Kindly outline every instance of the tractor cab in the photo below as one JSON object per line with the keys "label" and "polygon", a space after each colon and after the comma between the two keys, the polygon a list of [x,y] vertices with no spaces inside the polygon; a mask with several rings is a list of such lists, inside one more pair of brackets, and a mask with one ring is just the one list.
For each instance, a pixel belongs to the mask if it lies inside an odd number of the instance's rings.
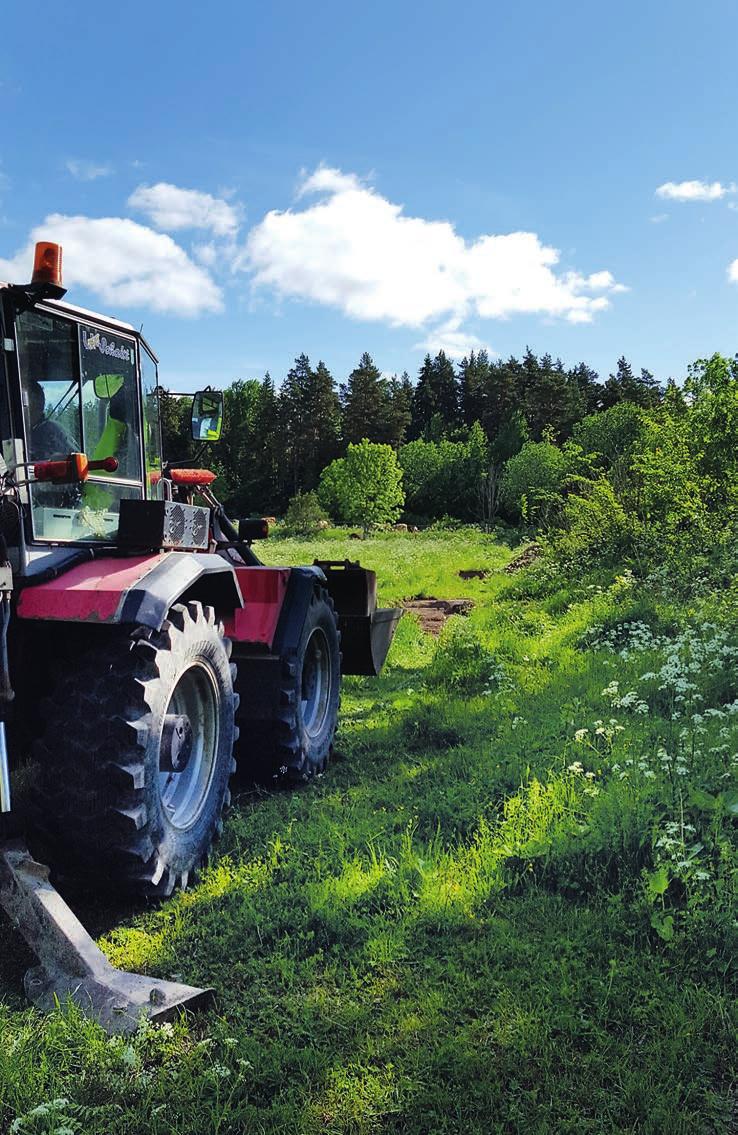
{"label": "tractor cab", "polygon": [[33,468],[36,464],[59,460],[71,453],[85,453],[93,463],[116,459],[91,471],[83,483],[52,483],[33,477],[27,485],[30,527],[25,539],[30,543],[114,542],[122,499],[156,495],[161,471],[161,441],[155,358],[138,335],[123,325],[110,326],[51,300],[45,305],[17,313],[14,322],[11,355],[15,355],[15,411],[10,442],[5,442],[3,456],[9,467],[22,463]]}
{"label": "tractor cab", "polygon": [[[31,287],[0,286],[1,339],[6,381],[0,403],[1,475],[13,475],[24,517],[18,543],[26,551],[13,566],[22,575],[29,564],[47,558],[51,545],[116,544],[122,502],[158,499],[164,495],[160,406],[156,356],[138,331],[128,324],[62,302],[63,290],[53,275],[46,281],[37,262]],[[193,437],[206,441],[218,439],[222,415],[222,396],[216,391],[202,391],[193,399]],[[86,456],[84,475],[77,477],[73,467],[66,476],[59,466],[72,455]]]}

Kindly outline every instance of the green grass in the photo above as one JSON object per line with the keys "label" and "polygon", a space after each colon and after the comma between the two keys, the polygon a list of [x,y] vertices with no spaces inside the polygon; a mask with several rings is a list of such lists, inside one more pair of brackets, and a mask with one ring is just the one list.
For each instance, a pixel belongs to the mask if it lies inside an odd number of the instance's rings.
{"label": "green grass", "polygon": [[[418,595],[476,599],[469,619],[452,618],[438,643],[405,617],[381,678],[346,680],[336,758],[327,775],[307,790],[243,796],[228,821],[217,859],[197,888],[108,929],[101,943],[117,965],[216,987],[218,1009],[175,1027],[143,1029],[133,1040],[110,1040],[71,1010],[41,1018],[20,1003],[14,938],[0,936],[0,1120],[20,1132],[377,1133],[726,1132],[736,1131],[736,848],[738,713],[707,713],[738,698],[737,636],[716,631],[716,599],[678,610],[667,594],[608,578],[562,586],[533,571],[513,578],[502,573],[511,549],[472,530],[350,541],[340,532],[318,542],[275,541],[261,550],[271,563],[349,556],[377,569],[383,602]],[[490,568],[484,581],[458,579],[462,568]]]}

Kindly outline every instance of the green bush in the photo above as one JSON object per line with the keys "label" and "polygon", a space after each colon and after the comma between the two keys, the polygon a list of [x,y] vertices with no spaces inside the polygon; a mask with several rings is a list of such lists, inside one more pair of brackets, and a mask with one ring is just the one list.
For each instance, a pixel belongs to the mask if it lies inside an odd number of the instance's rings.
{"label": "green bush", "polygon": [[298,493],[290,499],[284,520],[284,529],[286,533],[291,535],[308,536],[316,534],[321,528],[325,527],[329,516],[321,506],[316,492],[309,492],[305,493]]}
{"label": "green bush", "polygon": [[345,457],[334,461],[323,471],[318,489],[319,500],[330,512],[348,524],[361,525],[366,531],[392,523],[399,517],[405,498],[402,482],[402,472],[393,449],[389,445],[373,443],[364,438],[360,444],[350,444]]}
{"label": "green bush", "polygon": [[522,519],[532,526],[545,531],[553,526],[560,515],[564,504],[565,489],[575,474],[583,469],[582,450],[577,446],[569,442],[561,449],[550,441],[526,442],[520,451],[507,462],[503,475],[501,491],[503,503],[514,517]]}
{"label": "green bush", "polygon": [[653,546],[645,526],[623,507],[610,483],[604,479],[593,484],[586,495],[571,495],[566,501],[561,512],[560,529],[552,540],[551,547],[556,564],[569,576],[600,565],[611,566],[622,562],[628,565],[636,564],[642,568]]}
{"label": "green bush", "polygon": [[655,427],[649,415],[640,407],[628,402],[620,402],[605,411],[587,416],[573,428],[573,439],[585,453],[593,457],[595,467],[606,471],[616,487],[622,486],[627,480],[635,454],[641,451]]}
{"label": "green bush", "polygon": [[465,441],[437,441],[415,440],[402,447],[398,455],[403,471],[407,507],[411,512],[427,518],[431,517],[452,516],[464,520],[475,520],[480,514],[480,482],[487,471],[489,462],[488,446],[483,431],[477,422],[473,424]]}

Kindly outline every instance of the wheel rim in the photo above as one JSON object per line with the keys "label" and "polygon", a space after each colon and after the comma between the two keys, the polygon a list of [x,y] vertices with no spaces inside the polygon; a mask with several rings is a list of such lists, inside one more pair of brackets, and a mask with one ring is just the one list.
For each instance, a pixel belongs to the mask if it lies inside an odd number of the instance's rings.
{"label": "wheel rim", "polygon": [[159,768],[159,791],[165,815],[174,828],[183,829],[191,827],[199,817],[207,800],[215,767],[219,735],[218,700],[214,681],[209,670],[201,664],[194,664],[181,675],[172,694],[166,713],[187,716],[192,730],[192,746],[190,758],[181,773]]}
{"label": "wheel rim", "polygon": [[301,696],[302,722],[305,730],[312,739],[318,737],[323,730],[330,702],[332,679],[329,646],[324,632],[319,628],[315,628],[309,638],[305,652],[302,671]]}

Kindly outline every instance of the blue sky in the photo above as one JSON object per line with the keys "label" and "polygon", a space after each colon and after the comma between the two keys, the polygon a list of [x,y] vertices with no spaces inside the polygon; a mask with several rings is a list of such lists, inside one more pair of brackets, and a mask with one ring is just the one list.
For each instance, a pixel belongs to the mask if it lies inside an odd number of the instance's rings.
{"label": "blue sky", "polygon": [[300,351],[324,360],[340,382],[366,349],[385,372],[416,370],[427,347],[460,351],[481,343],[501,354],[548,350],[570,364],[584,359],[605,375],[621,353],[662,378],[683,376],[688,362],[706,353],[736,351],[738,231],[737,68],[738,8],[727,2],[523,3],[305,3],[181,5],[159,0],[112,5],[41,2],[4,11],[0,56],[3,140],[0,152],[0,276],[27,277],[31,239],[62,239],[70,300],[141,324],[159,356],[164,384],[183,389],[271,372],[278,381]]}

